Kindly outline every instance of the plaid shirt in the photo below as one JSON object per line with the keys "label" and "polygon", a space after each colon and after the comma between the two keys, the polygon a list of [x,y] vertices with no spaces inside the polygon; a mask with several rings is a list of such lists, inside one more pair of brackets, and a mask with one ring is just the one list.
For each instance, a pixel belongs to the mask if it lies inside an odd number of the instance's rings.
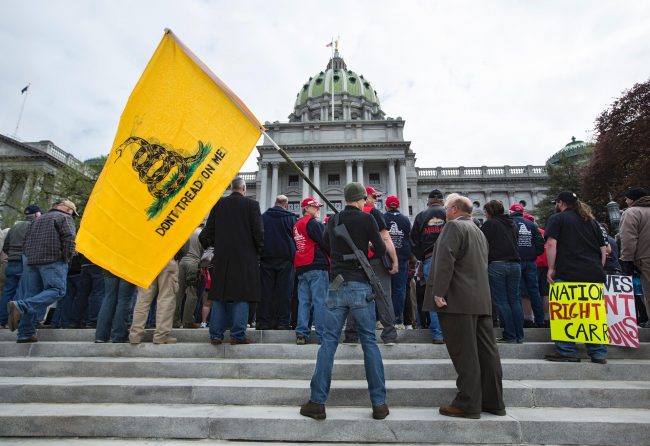
{"label": "plaid shirt", "polygon": [[67,262],[68,264],[75,252],[75,243],[76,231],[73,218],[65,212],[56,209],[52,209],[33,222],[27,231],[23,247],[23,252],[28,261],[28,265],[39,265],[61,261]]}

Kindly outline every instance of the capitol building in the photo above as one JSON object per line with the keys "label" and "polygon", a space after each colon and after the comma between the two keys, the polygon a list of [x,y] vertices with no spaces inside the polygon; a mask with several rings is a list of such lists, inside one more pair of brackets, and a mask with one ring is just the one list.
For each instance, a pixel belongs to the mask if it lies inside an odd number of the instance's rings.
{"label": "capitol building", "polygon": [[[403,136],[405,121],[400,117],[387,117],[381,107],[377,92],[363,75],[349,69],[337,49],[323,71],[314,74],[300,87],[288,122],[265,122],[267,133],[300,167],[338,209],[344,207],[343,190],[346,183],[356,180],[383,193],[377,204],[381,209],[386,195],[398,195],[402,212],[412,218],[426,207],[428,194],[433,189],[440,189],[445,195],[455,192],[468,196],[474,204],[474,217],[484,219],[482,206],[492,199],[502,200],[506,208],[518,202],[534,215],[536,206],[545,197],[547,173],[546,166],[496,166],[416,167],[416,156]],[[66,167],[82,172],[88,167],[51,141],[25,142],[0,134],[0,228],[20,217],[26,204],[35,203],[48,206],[54,197],[55,179],[64,176]],[[250,197],[259,201],[262,211],[273,206],[276,195],[283,194],[289,198],[291,211],[300,214],[300,202],[304,197],[317,195],[287,163],[266,137],[258,147],[257,172],[240,172],[247,183]],[[561,157],[585,153],[590,144],[574,140],[548,160],[551,164]]]}
{"label": "capitol building", "polygon": [[[476,218],[483,219],[482,205],[493,199],[500,200],[508,207],[518,202],[533,214],[536,206],[545,196],[546,166],[532,166],[416,167],[416,156],[403,136],[405,121],[400,117],[395,118],[387,117],[381,107],[378,94],[364,76],[349,69],[337,49],[324,70],[312,76],[301,86],[288,122],[264,122],[268,134],[302,169],[310,179],[339,210],[344,206],[343,189],[346,183],[356,181],[373,187],[384,194],[376,205],[381,208],[386,195],[397,195],[401,203],[401,212],[411,217],[426,208],[428,194],[433,189],[440,189],[445,195],[455,192],[468,196],[474,204]],[[289,198],[291,211],[299,213],[302,198],[315,195],[308,184],[291,168],[266,138],[258,147],[258,171],[241,173],[247,183],[250,196],[259,201],[262,211],[272,206],[277,195],[284,194]]]}

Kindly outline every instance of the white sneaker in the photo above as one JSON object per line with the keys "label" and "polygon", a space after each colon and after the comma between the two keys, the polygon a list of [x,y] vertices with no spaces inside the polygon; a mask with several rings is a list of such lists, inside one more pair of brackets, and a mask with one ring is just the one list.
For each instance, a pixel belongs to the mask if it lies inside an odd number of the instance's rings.
{"label": "white sneaker", "polygon": [[200,327],[201,328],[207,328],[207,322],[201,322]]}
{"label": "white sneaker", "polygon": [[405,329],[405,325],[403,324],[395,324],[394,328],[398,330],[403,330]]}
{"label": "white sneaker", "polygon": [[407,330],[413,330],[413,326],[411,325],[406,325],[404,328]]}
{"label": "white sneaker", "polygon": [[377,321],[376,324],[376,329],[378,329],[379,330],[384,328],[382,324],[380,323],[382,322]]}

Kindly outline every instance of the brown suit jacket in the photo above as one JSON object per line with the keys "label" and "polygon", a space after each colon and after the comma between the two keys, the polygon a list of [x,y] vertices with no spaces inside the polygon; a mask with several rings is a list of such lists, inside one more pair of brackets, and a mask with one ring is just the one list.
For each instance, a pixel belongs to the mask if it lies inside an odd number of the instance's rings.
{"label": "brown suit jacket", "polygon": [[[488,244],[484,235],[470,218],[461,218],[447,222],[434,248],[431,268],[426,288],[423,309],[435,312],[477,315],[491,315],[491,299],[488,278]],[[434,303],[434,296],[441,296],[446,298],[447,306],[440,308]]]}

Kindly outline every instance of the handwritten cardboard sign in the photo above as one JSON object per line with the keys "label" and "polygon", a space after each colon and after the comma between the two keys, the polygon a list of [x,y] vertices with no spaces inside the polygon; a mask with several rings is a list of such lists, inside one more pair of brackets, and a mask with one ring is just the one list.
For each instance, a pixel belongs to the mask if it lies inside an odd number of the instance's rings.
{"label": "handwritten cardboard sign", "polygon": [[607,315],[608,329],[608,333],[611,345],[636,348],[639,348],[639,337],[636,316],[636,312],[632,276],[622,276],[608,275],[604,287],[604,298]]}
{"label": "handwritten cardboard sign", "polygon": [[549,307],[551,330],[551,338],[554,340],[598,344],[609,344],[608,328],[602,283],[587,283],[561,282],[551,284],[549,292]]}

